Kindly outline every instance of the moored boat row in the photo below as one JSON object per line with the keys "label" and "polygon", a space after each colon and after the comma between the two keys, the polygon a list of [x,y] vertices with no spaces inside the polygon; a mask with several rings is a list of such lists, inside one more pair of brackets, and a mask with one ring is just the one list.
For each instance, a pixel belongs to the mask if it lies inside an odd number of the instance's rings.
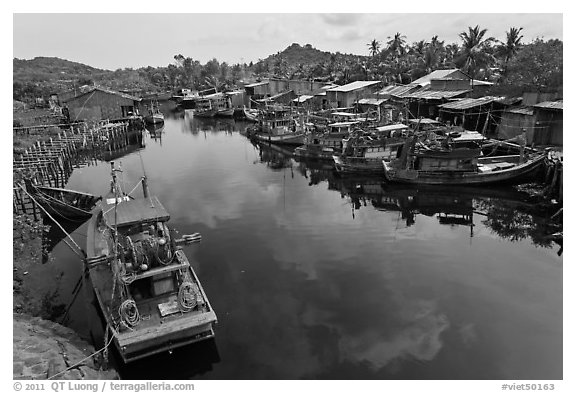
{"label": "moored boat row", "polygon": [[273,144],[296,145],[293,155],[299,159],[331,160],[336,171],[341,174],[381,176],[390,182],[439,185],[478,185],[498,183],[519,183],[530,180],[543,162],[546,152],[529,151],[516,144],[519,154],[497,155],[495,149],[489,150],[488,146],[498,146],[500,142],[487,139],[477,132],[471,132],[445,126],[435,121],[424,121],[420,119],[412,119],[406,124],[399,123],[376,127],[371,127],[356,120],[332,123],[318,127],[303,121],[301,115],[293,114],[289,108],[271,107],[258,111],[257,124],[249,130],[248,136],[259,142]]}

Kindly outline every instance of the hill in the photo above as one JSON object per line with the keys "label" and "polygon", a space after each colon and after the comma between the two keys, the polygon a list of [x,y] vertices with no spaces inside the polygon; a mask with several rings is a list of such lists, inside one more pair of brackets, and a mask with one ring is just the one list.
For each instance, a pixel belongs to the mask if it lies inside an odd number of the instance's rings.
{"label": "hill", "polygon": [[297,43],[293,43],[284,50],[259,61],[252,67],[252,71],[257,74],[269,74],[280,77],[297,78],[305,78],[325,76],[334,78],[334,70],[350,64],[357,63],[367,57],[363,56],[350,54],[343,54],[339,52],[333,53],[317,49],[308,44],[302,46]]}
{"label": "hill", "polygon": [[102,77],[103,75],[111,73],[111,71],[98,69],[84,64],[54,57],[38,57],[29,60],[13,58],[13,71],[14,81],[33,81],[37,82],[75,79],[85,77],[91,78],[96,77]]}
{"label": "hill", "polygon": [[332,55],[330,52],[320,50],[315,48],[308,44],[301,46],[297,43],[294,43],[281,52],[267,57],[264,61],[273,61],[279,57],[282,57],[290,65],[296,65],[303,63],[315,64],[329,61]]}
{"label": "hill", "polygon": [[139,71],[128,68],[114,71],[99,69],[84,64],[55,57],[37,57],[30,60],[13,58],[13,98],[20,101],[31,102],[37,97],[47,98],[49,94],[70,89],[74,86],[91,85],[95,84],[114,89],[149,89],[154,86],[147,80],[140,75]]}

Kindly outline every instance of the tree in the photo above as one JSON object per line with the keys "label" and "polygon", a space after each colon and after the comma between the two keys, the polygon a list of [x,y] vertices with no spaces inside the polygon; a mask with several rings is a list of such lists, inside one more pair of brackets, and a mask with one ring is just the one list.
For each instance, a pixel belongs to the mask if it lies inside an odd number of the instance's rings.
{"label": "tree", "polygon": [[563,45],[562,41],[556,39],[547,41],[540,39],[536,39],[531,43],[523,46],[509,62],[506,83],[512,85],[525,86],[537,91],[561,89],[563,84]]}
{"label": "tree", "polygon": [[484,38],[484,37],[488,29],[480,29],[478,25],[473,28],[468,26],[468,32],[463,32],[459,34],[463,44],[461,61],[463,61],[463,68],[473,79],[476,75],[478,70],[483,67],[487,67],[496,59],[490,54],[491,49],[490,46],[496,40],[492,37]]}
{"label": "tree", "polygon": [[406,38],[403,34],[402,36],[401,33],[397,32],[394,36],[393,38],[389,37],[387,38],[391,39],[387,42],[389,52],[391,53],[397,58],[399,57],[405,53]]}
{"label": "tree", "polygon": [[496,55],[502,59],[504,63],[502,72],[504,76],[506,75],[509,61],[518,51],[521,45],[521,39],[524,37],[519,33],[524,29],[521,27],[519,28],[511,27],[507,33],[506,31],[506,42],[499,42],[502,44],[496,48]]}
{"label": "tree", "polygon": [[370,55],[374,57],[375,56],[380,52],[380,46],[381,46],[380,42],[375,39],[374,39],[367,45],[369,48]]}

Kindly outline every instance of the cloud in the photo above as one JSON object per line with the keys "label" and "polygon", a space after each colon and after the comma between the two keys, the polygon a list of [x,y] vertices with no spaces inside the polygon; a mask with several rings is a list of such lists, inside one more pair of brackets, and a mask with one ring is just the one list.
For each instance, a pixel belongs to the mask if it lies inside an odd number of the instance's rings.
{"label": "cloud", "polygon": [[320,18],[327,24],[337,26],[353,26],[360,22],[364,14],[357,14],[335,13],[331,14],[320,14]]}

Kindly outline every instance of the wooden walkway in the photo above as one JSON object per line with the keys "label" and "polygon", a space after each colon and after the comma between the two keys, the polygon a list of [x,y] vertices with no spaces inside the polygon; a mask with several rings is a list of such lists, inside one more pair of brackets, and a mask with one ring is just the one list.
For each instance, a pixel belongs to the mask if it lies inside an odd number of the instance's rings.
{"label": "wooden walkway", "polygon": [[[130,130],[127,123],[104,123],[94,127],[89,127],[85,124],[78,124],[71,126],[69,131],[64,129],[55,137],[43,142],[39,141],[25,151],[20,156],[13,159],[13,213],[18,214],[29,214],[37,220],[42,218],[39,210],[19,186],[25,176],[36,180],[39,185],[64,188],[74,168],[82,164],[87,164],[88,157],[86,153],[107,151],[111,152],[125,147],[132,143],[142,143],[143,134],[142,130]],[[24,132],[20,126],[15,132]]]}

